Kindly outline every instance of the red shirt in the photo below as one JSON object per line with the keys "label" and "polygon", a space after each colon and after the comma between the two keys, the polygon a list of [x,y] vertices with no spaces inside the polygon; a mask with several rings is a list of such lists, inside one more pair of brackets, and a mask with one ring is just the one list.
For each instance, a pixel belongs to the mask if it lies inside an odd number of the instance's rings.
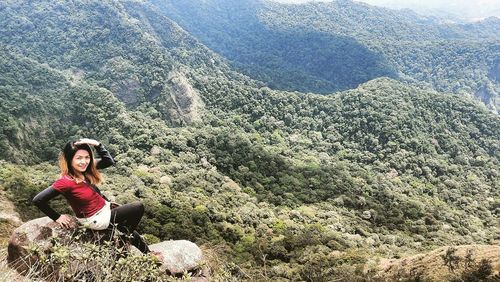
{"label": "red shirt", "polygon": [[105,201],[101,195],[100,195],[86,182],[77,183],[72,179],[68,176],[64,176],[56,180],[52,185],[52,187],[63,195],[67,200],[75,213],[76,217],[83,218],[89,217],[93,215],[98,211],[105,205]]}

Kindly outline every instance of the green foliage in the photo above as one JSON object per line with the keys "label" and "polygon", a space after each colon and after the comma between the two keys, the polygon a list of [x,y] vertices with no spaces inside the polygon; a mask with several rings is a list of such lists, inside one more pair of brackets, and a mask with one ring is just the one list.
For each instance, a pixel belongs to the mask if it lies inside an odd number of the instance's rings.
{"label": "green foliage", "polygon": [[407,11],[394,11],[350,1],[330,1],[326,3],[310,3],[302,5],[285,5],[271,2],[251,1],[208,1],[201,3],[197,1],[163,1],[149,0],[162,12],[198,38],[209,47],[230,60],[233,67],[275,89],[306,92],[327,93],[351,88],[375,78],[384,76],[417,83],[441,91],[451,92],[469,96],[473,95],[494,110],[499,108],[498,62],[499,50],[498,42],[500,21],[494,18],[475,23],[463,24],[444,24],[436,19],[424,18]]}
{"label": "green foliage", "polygon": [[245,74],[264,83],[271,88],[307,92],[330,93],[355,87],[360,84],[374,78],[383,76],[396,77],[395,71],[382,56],[371,51],[354,39],[347,36],[326,33],[321,31],[290,30],[284,27],[271,28],[260,18],[260,14],[265,14],[271,8],[262,3],[253,1],[241,1],[237,3],[230,1],[214,1],[202,3],[195,1],[150,1],[169,17],[173,19],[192,34],[203,41],[208,47],[232,61],[233,67]]}
{"label": "green foliage", "polygon": [[[56,170],[52,167],[45,164],[38,165],[33,167],[17,166],[10,164],[0,160],[0,189],[7,192],[9,199],[14,205],[22,220],[26,220],[42,216],[44,215],[31,202],[35,195],[42,190],[48,187],[51,183],[51,178],[55,178],[57,174]],[[70,210],[64,199],[59,198],[54,201],[53,205],[58,208],[62,212],[69,212]]]}
{"label": "green foliage", "polygon": [[[495,239],[499,209],[500,118],[477,103],[459,96],[430,91],[386,78],[373,80],[354,89],[328,96],[275,91],[232,71],[226,63],[160,13],[136,1],[115,2],[90,1],[37,1],[7,2],[0,14],[0,81],[0,183],[25,219],[42,216],[30,203],[33,196],[57,179],[56,157],[65,141],[82,137],[93,137],[104,143],[116,159],[118,165],[105,171],[104,193],[119,203],[143,201],[147,211],[138,229],[152,242],[170,239],[185,239],[224,246],[223,253],[233,264],[225,274],[243,279],[331,280],[335,277],[362,277],[372,249],[386,256],[447,244],[488,243]],[[266,76],[278,65],[286,69],[286,48],[276,48],[280,41],[291,42],[293,47],[302,47],[305,39],[310,38],[310,48],[295,56],[294,67],[314,62],[307,71],[311,74],[329,74],[335,89],[348,87],[395,69],[408,75],[407,80],[432,82],[435,88],[450,91],[475,90],[497,53],[496,45],[487,46],[479,42],[433,41],[442,30],[425,25],[413,35],[405,32],[413,26],[401,26],[402,15],[390,13],[394,26],[393,39],[414,35],[405,42],[362,44],[373,37],[350,22],[342,23],[358,29],[360,41],[349,38],[347,31],[326,29],[328,35],[308,31],[296,36],[295,32],[272,29],[263,34],[276,51],[256,55],[273,66],[259,75]],[[360,71],[357,59],[375,64],[369,73],[345,74],[347,63],[336,69],[320,62],[337,51],[354,52],[346,55],[355,70]],[[291,24],[285,15],[296,8],[272,5],[263,16],[269,25],[271,18]],[[323,8],[335,15],[337,5],[360,9],[359,5],[336,3],[306,6],[313,11]],[[379,9],[365,20],[373,21],[373,34],[383,32]],[[186,113],[198,109],[189,103],[200,98],[199,120],[189,119]],[[322,47],[313,43],[330,45],[323,58],[311,56]],[[64,200],[52,203],[58,212],[70,212]],[[317,76],[302,85],[324,89]],[[252,21],[244,16],[226,19],[228,24]],[[472,72],[474,78],[464,78],[456,88],[451,82]],[[258,42],[261,49],[266,42],[252,37],[240,42]],[[377,57],[379,48],[392,54]],[[348,14],[362,18],[364,14],[355,10]],[[340,73],[349,79],[333,80]],[[462,39],[473,39],[472,31]],[[251,31],[261,26],[245,26]],[[417,44],[422,37],[430,40]],[[123,262],[133,268],[139,265]],[[285,83],[280,77],[275,84]]]}

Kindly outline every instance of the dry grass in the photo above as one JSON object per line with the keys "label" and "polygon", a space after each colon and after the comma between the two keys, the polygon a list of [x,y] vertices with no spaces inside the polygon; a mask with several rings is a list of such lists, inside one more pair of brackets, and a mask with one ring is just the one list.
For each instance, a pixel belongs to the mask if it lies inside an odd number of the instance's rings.
{"label": "dry grass", "polygon": [[[449,247],[442,247],[428,253],[416,255],[400,259],[385,259],[380,262],[379,267],[380,268],[379,275],[384,278],[392,278],[413,273],[420,273],[425,280],[426,281],[445,281],[449,273],[448,268],[444,265],[442,257]],[[500,273],[500,246],[496,245],[463,245],[461,246],[456,246],[456,255],[462,258],[466,256],[467,250],[473,250],[475,261],[478,262],[483,259],[489,259],[493,268],[493,273],[496,274]]]}
{"label": "dry grass", "polygon": [[6,245],[2,245],[0,251],[0,282],[35,282],[35,281],[29,278],[22,276],[14,270],[10,268],[7,264],[7,249]]}
{"label": "dry grass", "polygon": [[7,261],[7,249],[9,240],[13,230],[17,227],[22,223],[20,219],[19,215],[15,210],[14,206],[7,198],[4,191],[0,188],[0,206],[3,208],[0,212],[0,282],[31,282],[35,280],[33,280],[22,276],[8,266]]}
{"label": "dry grass", "polygon": [[24,282],[33,281],[20,275],[14,270],[9,267],[7,263],[7,250],[8,242],[13,231],[17,226],[17,225],[9,221],[0,218],[0,282],[19,282],[23,281]]}

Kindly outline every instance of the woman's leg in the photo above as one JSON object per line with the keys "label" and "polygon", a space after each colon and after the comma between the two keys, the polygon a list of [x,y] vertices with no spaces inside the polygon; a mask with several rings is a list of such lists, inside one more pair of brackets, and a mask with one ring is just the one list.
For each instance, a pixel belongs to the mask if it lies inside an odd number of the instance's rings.
{"label": "woman's leg", "polygon": [[111,224],[116,224],[118,229],[122,232],[132,236],[131,241],[132,245],[138,248],[142,253],[148,253],[149,249],[147,245],[140,235],[135,229],[136,229],[144,213],[144,207],[142,203],[138,202],[120,206],[111,210]]}

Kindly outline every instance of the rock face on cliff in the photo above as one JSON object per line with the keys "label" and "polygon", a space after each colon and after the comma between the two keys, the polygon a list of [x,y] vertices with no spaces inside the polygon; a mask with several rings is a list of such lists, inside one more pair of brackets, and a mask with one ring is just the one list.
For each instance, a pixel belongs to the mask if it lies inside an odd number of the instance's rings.
{"label": "rock face on cliff", "polygon": [[169,88],[164,90],[164,92],[159,99],[160,110],[168,120],[174,124],[189,124],[201,121],[201,115],[204,105],[197,91],[193,87],[183,73],[179,71],[172,71],[169,75]]}
{"label": "rock face on cliff", "polygon": [[[129,245],[120,239],[123,235],[116,234],[115,230],[94,231],[81,229],[74,221],[73,228],[63,229],[58,224],[47,217],[43,217],[29,221],[15,229],[10,239],[8,247],[8,265],[22,274],[32,274],[36,272],[44,278],[51,277],[47,280],[56,280],[62,277],[74,277],[78,275],[94,275],[88,271],[99,262],[95,259],[91,259],[92,253],[99,253],[99,245],[106,246],[114,246],[103,250],[108,253],[113,253],[115,257],[110,263],[118,262],[122,258],[128,256],[141,263],[155,262],[156,257],[140,254],[134,256]],[[193,276],[198,276],[197,281],[203,281],[207,278],[202,276],[200,267],[203,263],[203,255],[201,250],[196,244],[183,240],[178,241],[166,241],[149,246],[151,250],[161,253],[161,266],[157,269],[165,274],[176,275],[191,272]],[[46,264],[51,266],[42,269],[39,267]],[[100,277],[107,277],[103,274],[99,273]]]}

